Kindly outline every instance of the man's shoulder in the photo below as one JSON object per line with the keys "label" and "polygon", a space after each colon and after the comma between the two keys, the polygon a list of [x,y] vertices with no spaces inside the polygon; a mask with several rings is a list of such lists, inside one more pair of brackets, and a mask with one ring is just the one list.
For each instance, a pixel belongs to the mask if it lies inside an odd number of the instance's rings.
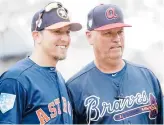
{"label": "man's shoulder", "polygon": [[19,77],[20,76],[26,72],[24,71],[26,71],[31,67],[32,67],[33,64],[28,62],[29,61],[25,58],[26,59],[23,59],[19,61],[11,67],[5,72],[0,76],[0,78],[1,80],[9,78],[14,79],[18,79]]}
{"label": "man's shoulder", "polygon": [[133,69],[137,69],[135,70],[139,69],[138,70],[148,71],[151,70],[147,68],[149,67],[144,66],[144,65],[131,62],[126,60],[126,61],[128,68]]}
{"label": "man's shoulder", "polygon": [[128,69],[127,67],[128,70],[133,72],[134,74],[134,72],[137,73],[142,73],[146,75],[147,76],[155,77],[156,79],[156,77],[152,70],[145,66],[141,64],[137,64],[132,62],[126,61],[127,65]]}
{"label": "man's shoulder", "polygon": [[66,84],[68,85],[69,84],[76,80],[78,80],[82,78],[83,77],[94,68],[95,68],[94,62],[93,61],[88,64],[78,72],[69,79]]}

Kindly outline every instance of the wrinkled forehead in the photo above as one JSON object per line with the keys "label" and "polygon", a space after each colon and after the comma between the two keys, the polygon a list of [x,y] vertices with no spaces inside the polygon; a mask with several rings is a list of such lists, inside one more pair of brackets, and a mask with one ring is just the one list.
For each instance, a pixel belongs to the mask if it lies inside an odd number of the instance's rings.
{"label": "wrinkled forehead", "polygon": [[91,34],[95,35],[93,36],[100,35],[107,33],[117,34],[118,33],[124,31],[124,28],[122,27],[120,27],[116,28],[105,30],[96,31],[98,30],[87,31],[91,33],[89,34]]}
{"label": "wrinkled forehead", "polygon": [[116,32],[124,30],[124,27],[117,27],[115,28],[110,29],[99,31],[100,32]]}

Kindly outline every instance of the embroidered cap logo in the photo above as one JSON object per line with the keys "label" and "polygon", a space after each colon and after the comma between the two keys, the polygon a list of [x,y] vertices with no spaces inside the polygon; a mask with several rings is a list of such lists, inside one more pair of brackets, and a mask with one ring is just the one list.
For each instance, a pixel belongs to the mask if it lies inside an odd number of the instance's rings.
{"label": "embroidered cap logo", "polygon": [[66,12],[65,8],[58,8],[57,11],[58,16],[64,19],[68,19],[69,18],[68,15],[67,10]]}
{"label": "embroidered cap logo", "polygon": [[118,14],[117,16],[116,12],[114,8],[109,8],[106,10],[106,14],[105,14],[108,19],[111,19],[118,18]]}

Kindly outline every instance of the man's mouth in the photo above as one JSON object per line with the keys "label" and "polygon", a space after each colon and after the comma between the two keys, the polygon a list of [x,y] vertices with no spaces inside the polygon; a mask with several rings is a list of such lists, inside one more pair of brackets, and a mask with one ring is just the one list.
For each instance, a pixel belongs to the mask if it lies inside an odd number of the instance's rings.
{"label": "man's mouth", "polygon": [[111,47],[111,49],[114,49],[121,48],[121,46],[114,46],[116,47]]}
{"label": "man's mouth", "polygon": [[55,45],[59,48],[64,49],[68,46],[65,45]]}

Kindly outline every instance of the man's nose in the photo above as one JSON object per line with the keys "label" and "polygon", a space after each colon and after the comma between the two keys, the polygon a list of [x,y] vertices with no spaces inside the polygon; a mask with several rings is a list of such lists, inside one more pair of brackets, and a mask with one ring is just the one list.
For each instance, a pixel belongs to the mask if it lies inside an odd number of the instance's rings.
{"label": "man's nose", "polygon": [[70,36],[69,35],[65,33],[66,34],[62,34],[61,39],[63,41],[70,41]]}
{"label": "man's nose", "polygon": [[119,34],[117,33],[116,33],[113,38],[113,41],[116,42],[120,42],[120,38],[121,39]]}

